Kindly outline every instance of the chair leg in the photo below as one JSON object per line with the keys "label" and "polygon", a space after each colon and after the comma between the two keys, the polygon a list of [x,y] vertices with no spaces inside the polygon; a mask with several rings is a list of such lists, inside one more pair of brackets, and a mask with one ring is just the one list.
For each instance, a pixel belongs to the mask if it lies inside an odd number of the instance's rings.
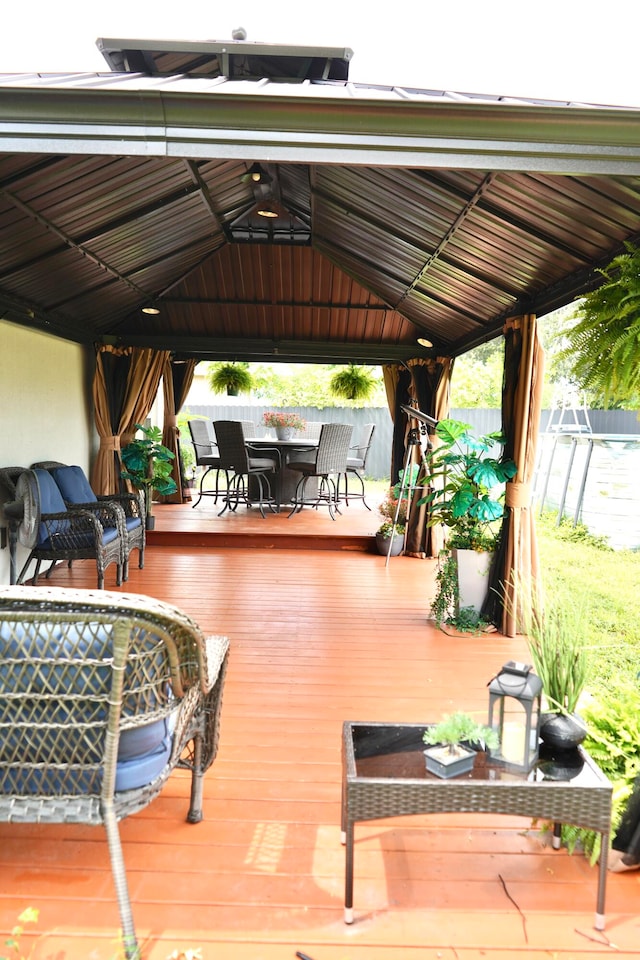
{"label": "chair leg", "polygon": [[[18,576],[16,580],[16,585],[22,585],[27,570],[34,554],[30,553]],[[33,581],[35,585],[37,578],[37,573],[39,570],[39,563],[37,563],[36,570],[36,580]]]}
{"label": "chair leg", "polygon": [[327,498],[328,509],[332,520],[336,520],[335,513],[341,513],[339,506],[339,475],[337,484],[331,476],[325,476],[322,481],[326,480]]}
{"label": "chair leg", "polygon": [[289,518],[297,512],[301,512],[304,502],[304,496],[308,477],[304,474],[297,483],[293,499],[293,505],[288,517]]}
{"label": "chair leg", "polygon": [[202,821],[203,817],[203,792],[204,774],[202,766],[203,744],[202,734],[199,731],[194,738],[193,743],[193,761],[191,771],[192,775],[190,797],[190,804],[187,816],[187,822],[192,823],[197,823]]}
{"label": "chair leg", "polygon": [[[192,508],[196,507],[204,495],[203,490],[203,486],[204,480],[207,475],[211,471],[212,467],[208,467],[206,471],[202,474],[199,486],[199,494],[198,498],[196,502],[192,504]],[[217,502],[217,474],[216,477],[216,498],[214,502]]]}
{"label": "chair leg", "polygon": [[346,472],[338,476],[338,494],[339,492],[340,482],[340,478],[344,476],[344,495],[343,499],[347,506],[349,505],[348,479],[348,473]]}
{"label": "chair leg", "polygon": [[359,496],[362,500],[365,507],[371,512],[371,507],[367,503],[365,497],[365,489],[364,480],[361,474],[357,471],[352,471],[358,478],[360,482],[361,486],[361,494],[357,496]]}
{"label": "chair leg", "polygon": [[113,805],[109,803],[108,805],[103,804],[102,814],[107,836],[113,877],[119,908],[124,952],[127,960],[139,960],[140,953],[135,932],[121,843],[118,825]]}

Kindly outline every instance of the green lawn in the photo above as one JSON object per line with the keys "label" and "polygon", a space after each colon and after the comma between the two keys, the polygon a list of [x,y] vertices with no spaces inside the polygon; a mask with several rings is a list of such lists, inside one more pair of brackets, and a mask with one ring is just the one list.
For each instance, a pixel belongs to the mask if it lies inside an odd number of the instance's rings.
{"label": "green lawn", "polygon": [[543,579],[547,593],[571,598],[586,611],[584,640],[589,649],[589,688],[593,692],[602,687],[637,680],[640,667],[640,552],[614,551],[602,545],[579,527],[575,529],[570,523],[563,523],[558,529],[554,515],[547,515],[537,518],[538,539]]}

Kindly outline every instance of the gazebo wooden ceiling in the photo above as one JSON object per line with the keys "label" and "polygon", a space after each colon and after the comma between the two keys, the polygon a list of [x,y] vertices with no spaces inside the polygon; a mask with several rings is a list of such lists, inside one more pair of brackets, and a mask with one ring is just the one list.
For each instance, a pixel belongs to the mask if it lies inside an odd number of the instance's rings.
{"label": "gazebo wooden ceiling", "polygon": [[[111,73],[0,76],[0,317],[83,343],[104,342],[169,348],[179,357],[380,363],[436,354],[456,355],[499,334],[507,317],[524,311],[543,315],[598,285],[598,268],[640,234],[640,113],[635,109],[352,84],[346,79],[351,50],[284,48],[230,41],[226,44],[99,40]],[[256,210],[266,200],[275,203],[279,217],[265,220]],[[261,182],[248,176],[253,164],[260,164]],[[431,350],[416,344],[418,336],[433,342]]]}

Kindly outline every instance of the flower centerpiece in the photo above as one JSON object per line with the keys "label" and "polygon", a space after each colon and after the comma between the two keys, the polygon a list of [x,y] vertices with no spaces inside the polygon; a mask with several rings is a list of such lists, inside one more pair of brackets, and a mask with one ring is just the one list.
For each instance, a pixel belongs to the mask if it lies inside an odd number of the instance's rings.
{"label": "flower centerpiece", "polygon": [[280,412],[268,411],[263,414],[263,422],[265,426],[275,429],[277,437],[284,440],[289,439],[294,431],[300,431],[305,429],[306,425],[306,421],[297,414],[290,412]]}

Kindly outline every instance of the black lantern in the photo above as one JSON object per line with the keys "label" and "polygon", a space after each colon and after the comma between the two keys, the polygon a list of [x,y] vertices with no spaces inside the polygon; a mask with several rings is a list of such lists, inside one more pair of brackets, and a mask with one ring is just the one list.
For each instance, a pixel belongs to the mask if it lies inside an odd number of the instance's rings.
{"label": "black lantern", "polygon": [[528,773],[537,761],[539,740],[542,682],[529,665],[510,661],[502,667],[499,673],[489,682],[489,713],[488,724],[499,735],[500,747],[497,753],[492,750],[492,759]]}

